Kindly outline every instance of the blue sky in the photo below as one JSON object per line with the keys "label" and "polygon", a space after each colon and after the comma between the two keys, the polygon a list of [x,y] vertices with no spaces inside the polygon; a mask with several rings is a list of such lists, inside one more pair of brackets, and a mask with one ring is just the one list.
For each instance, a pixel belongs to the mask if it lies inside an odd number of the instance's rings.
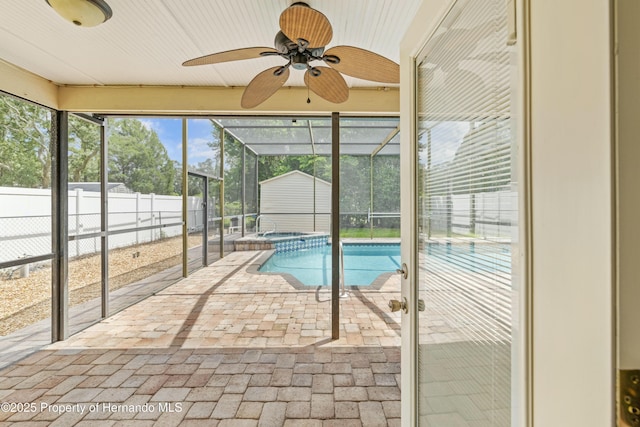
{"label": "blue sky", "polygon": [[[147,128],[155,131],[166,148],[171,159],[182,163],[182,119],[170,118],[140,118],[140,120]],[[213,126],[208,119],[188,119],[188,163],[195,164],[213,156],[211,149],[207,144],[212,138]]]}

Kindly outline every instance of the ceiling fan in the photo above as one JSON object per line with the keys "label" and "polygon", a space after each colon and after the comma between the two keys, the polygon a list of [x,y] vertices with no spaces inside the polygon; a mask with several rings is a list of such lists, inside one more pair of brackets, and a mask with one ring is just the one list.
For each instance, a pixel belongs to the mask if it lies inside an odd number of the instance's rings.
{"label": "ceiling fan", "polygon": [[[325,46],[331,41],[333,34],[332,26],[325,15],[302,2],[296,2],[283,11],[279,19],[281,31],[277,32],[274,43],[275,48],[261,47],[244,48],[215,53],[185,61],[182,66],[191,66],[211,64],[270,56],[280,56],[288,62],[283,65],[270,68],[256,75],[246,87],[241,100],[241,107],[246,108],[254,108],[266,100],[285,84],[290,74],[290,67],[299,70],[306,70],[304,77],[305,85],[317,95],[333,103],[342,103],[348,99],[349,89],[341,73],[357,78],[384,83],[399,83],[399,64],[371,51],[351,46],[336,46],[325,51]],[[329,67],[311,65],[316,61],[323,61]]]}

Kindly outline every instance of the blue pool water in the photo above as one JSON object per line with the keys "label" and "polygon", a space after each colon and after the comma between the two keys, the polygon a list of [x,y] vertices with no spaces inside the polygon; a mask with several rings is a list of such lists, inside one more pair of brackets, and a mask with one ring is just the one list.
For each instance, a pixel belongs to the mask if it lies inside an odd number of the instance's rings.
{"label": "blue pool water", "polygon": [[[472,273],[491,277],[511,275],[511,259],[510,246],[503,244],[463,245],[429,244],[423,253],[426,270],[430,273],[465,274]],[[380,274],[393,272],[400,267],[400,244],[344,244],[345,286],[369,286]],[[319,247],[289,252],[276,252],[260,267],[259,271],[291,274],[303,284],[308,286],[331,285],[331,245]]]}
{"label": "blue pool water", "polygon": [[[380,275],[384,273],[393,272],[400,267],[400,244],[344,244],[344,256],[345,286],[368,286]],[[292,252],[274,253],[258,270],[264,272],[289,273],[306,286],[331,285],[331,245]]]}

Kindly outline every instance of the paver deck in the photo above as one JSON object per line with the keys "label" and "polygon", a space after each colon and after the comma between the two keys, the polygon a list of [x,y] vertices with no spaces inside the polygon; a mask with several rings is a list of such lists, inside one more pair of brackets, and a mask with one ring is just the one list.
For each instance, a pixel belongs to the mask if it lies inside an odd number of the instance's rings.
{"label": "paver deck", "polygon": [[131,426],[161,425],[254,426],[373,426],[400,425],[400,316],[387,308],[387,301],[400,295],[399,277],[392,277],[378,290],[352,290],[349,297],[340,300],[340,340],[331,341],[330,289],[326,288],[295,289],[278,274],[257,274],[250,271],[263,252],[235,252],[185,279],[62,342],[54,344],[0,371],[0,402],[6,402],[0,409],[0,424]]}

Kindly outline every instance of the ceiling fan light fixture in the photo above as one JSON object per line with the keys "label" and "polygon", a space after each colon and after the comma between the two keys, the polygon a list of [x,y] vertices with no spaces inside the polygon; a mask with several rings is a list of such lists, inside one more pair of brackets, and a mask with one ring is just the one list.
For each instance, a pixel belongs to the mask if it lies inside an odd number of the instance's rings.
{"label": "ceiling fan light fixture", "polygon": [[45,0],[58,14],[68,21],[78,26],[87,27],[94,27],[106,21],[112,17],[112,11],[108,4],[103,0]]}

